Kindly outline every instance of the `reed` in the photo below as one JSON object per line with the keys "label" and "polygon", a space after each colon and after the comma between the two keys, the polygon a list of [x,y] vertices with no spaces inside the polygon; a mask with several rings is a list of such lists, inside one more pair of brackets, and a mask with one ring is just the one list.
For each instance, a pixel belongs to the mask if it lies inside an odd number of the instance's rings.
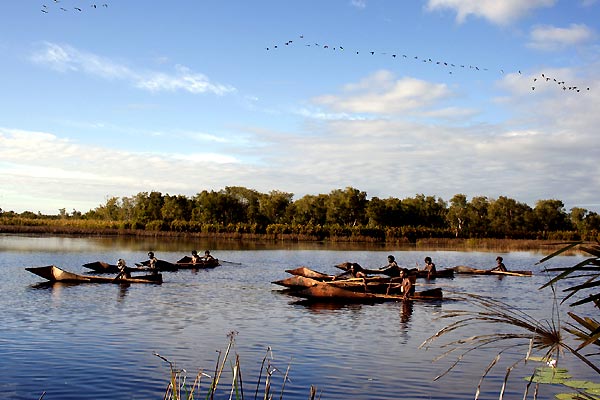
{"label": "reed", "polygon": [[[471,294],[457,294],[458,298],[470,304],[472,308],[466,309],[446,310],[439,318],[452,320],[447,325],[423,342],[420,348],[426,348],[436,341],[452,332],[466,329],[472,332],[481,324],[494,328],[490,332],[450,341],[440,346],[444,351],[436,360],[452,355],[456,355],[455,361],[451,363],[449,368],[435,379],[439,379],[454,369],[469,353],[486,348],[492,349],[498,353],[484,371],[476,391],[475,400],[479,398],[481,384],[488,374],[498,363],[503,353],[521,348],[522,356],[513,364],[507,367],[503,384],[498,397],[503,398],[509,376],[516,366],[534,358],[534,351],[542,355],[537,360],[548,360],[548,367],[536,368],[529,378],[523,398],[526,398],[531,385],[535,383],[534,397],[536,399],[540,383],[559,383],[574,389],[582,389],[581,382],[568,379],[564,369],[556,369],[560,357],[570,354],[600,375],[600,368],[595,360],[599,353],[584,354],[582,350],[588,346],[600,347],[600,323],[589,317],[583,317],[570,312],[568,314],[574,322],[564,324],[561,320],[558,307],[576,293],[586,292],[587,297],[575,302],[571,306],[592,303],[596,309],[600,308],[600,294],[598,290],[600,278],[600,244],[571,243],[563,243],[560,249],[540,261],[540,263],[579,246],[581,250],[592,256],[572,267],[553,268],[552,270],[562,272],[549,281],[539,289],[549,288],[552,292],[552,314],[549,319],[540,320],[531,316],[512,305],[492,298]],[[586,283],[573,285],[563,291],[568,293],[559,303],[555,285],[559,281],[573,278],[584,279]],[[579,390],[574,397],[561,398],[599,398],[584,394]],[[581,344],[575,348],[569,344],[568,338],[580,340]],[[585,387],[600,388],[600,385],[584,381]]]}
{"label": "reed", "polygon": [[[204,370],[199,370],[192,384],[186,383],[187,371],[177,367],[174,363],[158,353],[153,354],[169,364],[170,376],[163,400],[191,400],[203,398],[207,400],[213,400],[221,388],[220,385],[224,371],[228,364],[231,371],[231,380],[230,387],[221,389],[223,393],[228,393],[229,399],[244,400],[244,393],[239,354],[235,353],[235,337],[238,332],[232,331],[227,335],[229,340],[227,347],[224,353],[219,352],[214,371],[212,375],[207,374]],[[273,384],[274,375],[282,372],[272,364],[273,358],[271,348],[268,348],[262,361],[253,398],[274,399]],[[289,381],[289,364],[282,378],[281,390],[279,394],[280,400],[284,398],[285,383]],[[309,391],[309,400],[315,400],[317,396],[317,388],[311,384]],[[201,382],[204,377],[209,379],[206,392],[202,394]]]}

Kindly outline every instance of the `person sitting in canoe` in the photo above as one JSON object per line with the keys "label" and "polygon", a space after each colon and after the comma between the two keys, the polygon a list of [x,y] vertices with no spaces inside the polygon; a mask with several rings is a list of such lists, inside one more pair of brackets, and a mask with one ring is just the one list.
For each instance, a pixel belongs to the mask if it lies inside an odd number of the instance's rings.
{"label": "person sitting in canoe", "polygon": [[363,267],[356,263],[351,263],[347,262],[347,263],[342,264],[346,272],[336,276],[334,276],[332,280],[335,280],[339,278],[345,279],[349,275],[354,278],[366,278],[367,276],[366,272]]}
{"label": "person sitting in canoe", "polygon": [[424,260],[425,264],[424,270],[427,271],[427,279],[429,279],[435,276],[436,272],[436,267],[434,263],[432,261],[431,257],[427,256]]}
{"label": "person sitting in canoe", "polygon": [[119,270],[118,274],[115,278],[115,280],[121,279],[127,279],[131,278],[131,275],[126,265],[126,263],[123,259],[119,259],[117,262],[117,266]]}
{"label": "person sitting in canoe", "polygon": [[152,251],[150,251],[149,253],[148,251],[149,262],[148,264],[150,269],[152,272],[152,274],[158,274],[158,267],[157,262],[158,264],[158,259],[157,259]]}
{"label": "person sitting in canoe", "polygon": [[215,260],[213,259],[215,258],[211,255],[209,250],[206,250],[205,253],[204,257],[202,259],[207,262]]}
{"label": "person sitting in canoe", "polygon": [[382,273],[389,276],[393,278],[395,277],[399,277],[401,272],[401,269],[395,260],[395,258],[393,255],[389,255],[388,258],[388,265],[385,266],[380,269],[381,273]]}
{"label": "person sitting in canoe", "polygon": [[500,255],[496,258],[497,266],[491,269],[491,271],[498,271],[507,272],[507,269],[503,263],[503,259]]}
{"label": "person sitting in canoe", "polygon": [[191,261],[192,264],[199,264],[202,262],[202,258],[199,256],[197,251],[195,250],[194,250],[190,253],[192,254]]}

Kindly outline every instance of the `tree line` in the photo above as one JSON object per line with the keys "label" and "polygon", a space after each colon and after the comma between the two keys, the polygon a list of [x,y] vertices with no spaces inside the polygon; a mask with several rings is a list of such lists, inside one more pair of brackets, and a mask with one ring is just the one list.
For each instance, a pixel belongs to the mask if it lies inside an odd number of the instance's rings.
{"label": "tree line", "polygon": [[203,191],[192,197],[164,194],[156,191],[139,193],[130,197],[111,197],[94,209],[84,213],[74,210],[71,214],[62,209],[54,217],[28,211],[20,214],[0,210],[3,224],[12,219],[57,219],[69,221],[104,221],[104,226],[121,229],[184,232],[220,232],[260,234],[287,234],[319,239],[334,237],[361,236],[375,240],[414,239],[425,237],[540,239],[575,240],[598,240],[600,230],[600,214],[576,206],[567,212],[562,201],[554,199],[538,200],[534,207],[502,195],[496,199],[480,196],[469,199],[463,194],[456,194],[447,202],[441,198],[422,194],[402,199],[391,197],[383,199],[376,197],[368,199],[366,192],[350,187],[334,190],[327,194],[310,195],[294,200],[293,194],[276,190],[266,193],[243,187],[233,186],[217,191]]}

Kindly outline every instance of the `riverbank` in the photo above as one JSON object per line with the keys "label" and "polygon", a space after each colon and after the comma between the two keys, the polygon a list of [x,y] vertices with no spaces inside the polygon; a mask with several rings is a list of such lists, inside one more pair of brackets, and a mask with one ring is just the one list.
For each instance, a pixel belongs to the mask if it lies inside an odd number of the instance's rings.
{"label": "riverbank", "polygon": [[398,246],[403,248],[468,250],[472,249],[496,251],[525,251],[546,249],[550,252],[564,247],[564,241],[546,240],[516,239],[476,238],[465,239],[461,238],[421,238],[411,241],[406,238],[386,241],[364,236],[340,236],[330,237],[323,240],[316,237],[293,234],[265,234],[230,232],[190,232],[154,231],[135,229],[102,229],[68,226],[50,226],[0,225],[0,233],[32,235],[97,236],[105,236],[151,238],[174,238],[219,241],[271,243],[324,243],[349,244],[373,246]]}

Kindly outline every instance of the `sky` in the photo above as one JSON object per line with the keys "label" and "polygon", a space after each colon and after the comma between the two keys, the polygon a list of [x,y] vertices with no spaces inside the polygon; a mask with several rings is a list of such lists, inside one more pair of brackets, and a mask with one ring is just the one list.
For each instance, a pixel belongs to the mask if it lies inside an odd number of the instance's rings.
{"label": "sky", "polygon": [[274,1],[4,0],[0,6],[0,209],[58,214],[59,209],[90,211],[113,197],[128,197],[151,191],[191,197],[199,193],[238,185],[265,193],[276,190],[295,194],[293,200],[349,187],[366,192],[368,198],[406,198],[421,194],[449,200],[456,194],[494,199],[503,195],[534,207],[538,200],[559,199],[567,211],[576,206],[600,213],[600,0],[334,0]]}

